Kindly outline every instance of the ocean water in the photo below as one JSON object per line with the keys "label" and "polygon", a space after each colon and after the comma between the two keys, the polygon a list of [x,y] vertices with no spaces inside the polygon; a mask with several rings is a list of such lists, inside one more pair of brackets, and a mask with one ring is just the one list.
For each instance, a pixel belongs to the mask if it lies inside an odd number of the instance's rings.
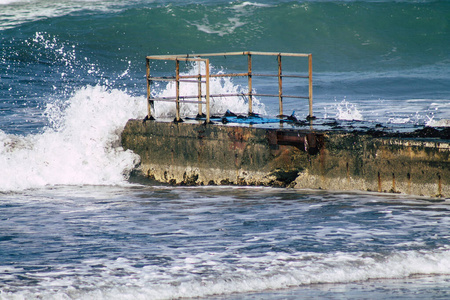
{"label": "ocean water", "polygon": [[[330,299],[448,299],[450,295],[450,234],[449,199],[431,199],[412,196],[369,193],[345,193],[253,187],[176,187],[143,181],[132,174],[139,162],[138,156],[120,146],[120,133],[128,119],[146,117],[145,55],[248,51],[313,53],[314,111],[317,121],[410,130],[427,126],[442,127],[450,125],[450,1],[261,1],[149,1],[86,0],[68,1],[26,0],[0,0],[0,299],[292,299],[307,298]],[[212,112],[219,115],[229,109],[237,113],[245,113],[248,107],[245,98],[213,98]],[[244,93],[247,87],[237,78],[212,81],[212,93]],[[223,57],[211,63],[212,72],[235,71],[244,66],[238,58]],[[276,115],[278,106],[275,100],[256,98],[253,110],[264,115]],[[307,102],[285,101],[285,112],[303,119],[308,113]],[[174,117],[173,104],[157,103],[154,114],[158,117]],[[290,93],[303,93],[307,83],[291,81],[285,88]],[[152,91],[156,96],[172,95],[174,86],[161,84]],[[277,84],[262,79],[253,89],[264,94]],[[287,73],[304,74],[304,64],[284,64]],[[256,67],[263,72],[273,71],[273,61],[261,59]],[[163,63],[154,67],[160,74],[173,70],[173,65]],[[196,113],[194,108],[185,105],[181,112],[187,116]],[[196,66],[185,64],[182,72],[196,72]],[[190,87],[182,86],[183,92],[190,94]]]}

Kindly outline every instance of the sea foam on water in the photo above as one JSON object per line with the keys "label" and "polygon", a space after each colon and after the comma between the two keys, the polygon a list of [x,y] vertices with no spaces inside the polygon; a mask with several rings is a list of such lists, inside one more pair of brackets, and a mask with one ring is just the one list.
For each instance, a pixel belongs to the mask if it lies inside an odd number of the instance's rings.
{"label": "sea foam on water", "polygon": [[[241,255],[229,253],[228,259],[223,258],[226,253],[202,252],[187,258],[170,253],[171,261],[164,268],[164,274],[161,273],[161,266],[128,258],[106,259],[102,258],[86,260],[75,269],[49,271],[40,276],[40,286],[52,287],[42,294],[47,299],[65,298],[128,299],[139,297],[143,299],[175,299],[187,297],[204,297],[216,295],[229,295],[235,293],[246,293],[307,287],[312,284],[329,284],[357,282],[371,284],[369,280],[411,278],[412,276],[447,275],[450,264],[450,254],[448,249],[443,248],[432,251],[401,251],[383,255],[369,252],[342,252],[324,253],[304,252],[282,253],[272,251],[259,256],[245,254]],[[24,297],[34,297],[37,287],[31,286],[21,292]],[[23,272],[9,267],[8,272],[12,274]],[[96,276],[89,276],[95,271]],[[145,267],[139,267],[143,262]],[[116,274],[121,269],[121,275]],[[59,280],[54,279],[58,276]]]}

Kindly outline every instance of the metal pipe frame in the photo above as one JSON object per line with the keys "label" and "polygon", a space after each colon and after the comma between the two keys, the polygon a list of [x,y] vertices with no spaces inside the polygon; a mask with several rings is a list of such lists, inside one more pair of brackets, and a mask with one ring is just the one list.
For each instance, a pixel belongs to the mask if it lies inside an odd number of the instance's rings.
{"label": "metal pipe frame", "polygon": [[147,57],[146,60],[146,67],[147,85],[147,108],[148,110],[147,119],[152,119],[151,109],[153,108],[154,104],[153,100],[151,100],[151,82],[149,78],[150,78],[150,61]]}
{"label": "metal pipe frame", "polygon": [[[175,55],[155,55],[146,57],[147,69],[147,88],[148,118],[151,119],[151,109],[154,108],[154,101],[176,101],[176,121],[182,121],[179,111],[180,109],[180,100],[185,103],[198,103],[198,116],[203,116],[202,103],[206,104],[206,117],[208,124],[210,121],[210,109],[209,105],[210,97],[243,96],[247,96],[249,105],[248,112],[250,116],[253,112],[253,96],[274,97],[279,97],[279,115],[283,116],[283,98],[293,98],[308,99],[309,105],[309,112],[308,119],[313,119],[313,93],[312,70],[312,54],[292,53],[264,52],[245,51],[241,52],[233,52]],[[236,55],[246,55],[248,60],[248,68],[247,73],[210,74],[209,65],[209,59],[202,57],[232,56]],[[209,95],[209,81],[211,77],[246,77],[248,78],[248,93]],[[281,62],[282,56],[289,57],[308,57],[308,76],[292,75],[283,75]],[[278,74],[258,74],[252,72],[252,55],[277,56],[278,66]],[[290,78],[308,78],[308,96],[283,95],[283,77]],[[253,93],[252,87],[253,83],[252,76],[267,77],[278,77],[278,95]],[[173,60],[176,64],[176,76],[150,77],[150,60]],[[154,81],[176,81],[176,97],[151,98],[151,83]],[[179,61],[186,61],[203,62],[206,64],[205,71],[205,75],[201,75],[201,66],[199,63],[199,71],[198,75],[180,75],[179,70]],[[198,96],[180,96],[179,85],[180,82],[190,82],[198,84]],[[205,83],[206,87],[205,96],[202,95],[202,83]],[[197,101],[189,101],[185,99],[197,98]],[[204,103],[201,99],[205,98]]]}
{"label": "metal pipe frame", "polygon": [[312,54],[309,54],[308,57],[308,65],[309,83],[309,93],[308,91],[309,97],[309,113],[308,117],[309,119],[313,119],[315,118],[313,114],[313,94],[312,68]]}
{"label": "metal pipe frame", "polygon": [[282,83],[282,66],[281,55],[279,55],[277,56],[278,64],[278,79],[279,91],[278,95],[279,99],[279,115],[282,116],[283,114],[283,102]]}
{"label": "metal pipe frame", "polygon": [[[198,103],[198,115],[203,115],[202,110],[202,98],[201,87],[202,83],[206,83],[206,93],[205,97],[207,101],[203,102],[206,104],[207,116],[206,115],[207,122],[210,122],[209,107],[209,82],[210,78],[209,73],[209,59],[200,58],[176,57],[164,58],[146,57],[147,73],[147,94],[148,112],[147,119],[151,120],[155,118],[152,117],[151,111],[154,107],[154,101],[158,101],[175,102],[176,106],[176,113],[175,122],[182,122],[180,111],[180,102],[187,103]],[[175,77],[150,77],[150,59],[169,60],[175,61]],[[175,97],[151,97],[151,84],[155,81],[176,81],[176,93]],[[204,77],[201,73],[201,66],[199,63],[199,74],[196,76],[188,76],[180,75],[179,61],[191,61],[204,62],[206,71]],[[198,96],[180,96],[180,82],[190,82],[198,84]],[[197,98],[197,101],[186,101],[187,98]],[[185,80],[190,78],[198,80]],[[205,81],[201,79],[205,77]]]}

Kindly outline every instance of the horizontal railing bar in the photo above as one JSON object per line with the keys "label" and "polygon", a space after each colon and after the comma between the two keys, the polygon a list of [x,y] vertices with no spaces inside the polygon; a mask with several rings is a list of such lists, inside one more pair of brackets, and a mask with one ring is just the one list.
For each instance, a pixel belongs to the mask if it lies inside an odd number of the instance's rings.
{"label": "horizontal railing bar", "polygon": [[[237,77],[248,76],[248,73],[232,73],[228,74],[211,74],[210,77]],[[176,80],[176,77],[149,77],[148,80],[153,81],[169,81]],[[180,75],[179,78],[187,78],[185,79],[193,78],[197,78],[198,80],[199,76],[197,75]],[[200,77],[205,78],[205,74]],[[191,81],[194,82],[199,82],[197,81]]]}
{"label": "horizontal railing bar", "polygon": [[210,77],[238,77],[247,76],[250,74],[246,73],[230,73],[228,74],[211,74]]}
{"label": "horizontal railing bar", "polygon": [[206,83],[206,81],[191,80],[185,79],[181,79],[178,81],[183,82],[200,83],[198,82],[202,83]]}
{"label": "horizontal railing bar", "polygon": [[174,60],[177,58],[188,58],[189,56],[196,57],[207,56],[211,56],[238,55],[248,55],[249,52],[227,52],[223,53],[215,53],[199,54],[195,54],[175,55],[162,55],[148,56],[145,58],[150,59],[169,59]]}
{"label": "horizontal railing bar", "polygon": [[[152,81],[176,81],[176,78],[163,78],[151,77],[147,80]],[[178,81],[182,82],[186,82],[197,83],[200,82],[197,80],[191,80],[181,79]],[[202,83],[206,83],[206,81],[200,81]]]}
{"label": "horizontal railing bar", "polygon": [[292,98],[305,99],[309,99],[309,97],[307,96],[300,96],[286,95],[282,95],[283,98]]}
{"label": "horizontal railing bar", "polygon": [[176,80],[176,77],[149,77],[148,80],[151,81],[171,81]]}
{"label": "horizontal railing bar", "polygon": [[[174,76],[169,76],[157,77],[151,76],[150,75],[149,80],[154,79],[176,79],[176,77]],[[179,78],[197,78],[198,80],[199,76],[200,75],[180,75]],[[202,77],[205,77],[205,75],[202,75]]]}
{"label": "horizontal railing bar", "polygon": [[179,78],[194,78],[198,79],[200,76],[205,77],[205,75],[201,75],[197,74],[198,75],[179,75]]}
{"label": "horizontal railing bar", "polygon": [[[227,74],[211,74],[210,77],[238,77],[247,76],[250,74],[246,73],[229,73]],[[175,77],[151,77],[147,80],[160,81],[167,81],[174,80],[177,78]],[[260,77],[279,77],[279,75],[275,74],[265,74],[253,73],[250,75]],[[294,78],[309,78],[309,76],[297,75],[281,75],[281,77]],[[180,75],[179,78],[199,78],[199,75]],[[203,79],[206,75],[200,75]],[[190,81],[193,82],[199,82],[197,81]]]}
{"label": "horizontal railing bar", "polygon": [[281,56],[302,57],[307,57],[311,54],[299,53],[286,53],[268,52],[264,52],[250,51],[250,53],[248,54],[255,55],[261,55],[276,56],[280,55]]}
{"label": "horizontal railing bar", "polygon": [[240,96],[247,96],[250,94],[246,93],[242,93],[238,94],[234,93],[232,94],[214,94],[209,96],[212,97],[225,97]]}
{"label": "horizontal railing bar", "polygon": [[[246,93],[233,93],[229,94],[210,94],[210,97],[221,97],[240,96],[247,96],[250,94]],[[179,99],[197,99],[200,97],[197,95],[195,95],[190,96],[179,96]],[[149,99],[152,100],[159,101],[159,99],[176,99],[176,96],[172,96],[174,97],[161,97],[153,98]],[[205,98],[207,96],[203,94],[202,93],[201,98]]]}
{"label": "horizontal railing bar", "polygon": [[309,76],[305,75],[281,75],[281,77],[296,78],[309,78]]}
{"label": "horizontal railing bar", "polygon": [[255,55],[280,56],[303,57],[307,57],[311,54],[299,53],[268,52],[248,51],[243,51],[241,52],[234,52],[212,53],[195,54],[169,55],[163,55],[147,56],[147,59],[158,59],[176,60],[176,59],[180,60],[184,59],[191,60],[199,59],[199,57],[210,56],[208,57],[219,56],[250,55]]}
{"label": "horizontal railing bar", "polygon": [[[183,100],[184,99],[198,99],[198,95],[193,95],[191,96],[179,96],[179,99]],[[176,96],[173,96],[169,97],[161,97],[151,98],[151,100],[159,101],[159,99],[176,99]],[[202,95],[202,98],[205,98],[205,95]]]}
{"label": "horizontal railing bar", "polygon": [[[264,74],[252,73],[252,76],[265,77],[279,77],[279,75],[277,74]],[[309,76],[299,75],[281,75],[281,77],[296,78],[309,78]]]}
{"label": "horizontal railing bar", "polygon": [[252,73],[252,76],[265,77],[278,77],[278,75],[276,74],[264,74]]}
{"label": "horizontal railing bar", "polygon": [[[177,102],[176,97],[168,97],[166,98],[150,98],[150,101],[154,101],[169,102]],[[199,103],[206,104],[206,101],[199,101],[187,100],[178,101],[181,103],[188,103],[197,104]],[[198,98],[196,97],[191,97],[194,98]]]}
{"label": "horizontal railing bar", "polygon": [[155,55],[157,56],[147,56],[146,58],[150,60],[170,60],[189,61],[201,61],[206,62],[208,59],[198,57],[198,56],[189,57],[180,55],[168,56],[161,56]]}
{"label": "horizontal railing bar", "polygon": [[270,97],[278,97],[280,96],[284,98],[294,98],[305,99],[309,99],[309,97],[305,96],[297,96],[287,95],[281,94],[283,95],[275,94],[264,94],[252,93],[252,96]]}
{"label": "horizontal railing bar", "polygon": [[[211,94],[210,97],[222,97],[241,96],[249,96],[249,93],[244,93],[236,94],[238,93],[235,93],[231,94]],[[271,97],[278,97],[281,95],[277,94],[268,94],[252,93],[252,96]],[[176,97],[164,97],[162,98],[151,98],[150,100],[156,101],[175,100],[176,100]],[[187,102],[183,99],[198,99],[199,97],[198,95],[192,96],[179,96],[179,99],[183,100],[179,102]],[[286,95],[282,94],[281,97],[286,98],[292,98],[307,99],[310,97],[304,96],[300,96]],[[201,95],[201,98],[205,98],[207,96],[205,95]],[[199,103],[199,101],[193,101],[193,103]],[[203,100],[202,103],[204,103]]]}
{"label": "horizontal railing bar", "polygon": [[[157,81],[172,80],[176,80],[176,78],[175,76],[159,77],[153,77],[151,76],[147,79],[150,80]],[[194,78],[198,79],[199,78],[198,74],[197,76],[190,75],[184,76],[180,75],[179,78],[188,79]],[[202,75],[202,79],[203,78],[206,76]],[[191,81],[194,82],[198,82],[198,80],[196,81]]]}
{"label": "horizontal railing bar", "polygon": [[240,52],[231,52],[213,53],[207,53],[197,54],[193,54],[193,56],[199,56],[197,57],[208,56],[212,57],[215,56],[230,56],[243,55],[247,55],[251,52],[247,51],[242,51]]}
{"label": "horizontal railing bar", "polygon": [[[231,77],[244,76],[248,76],[248,73],[229,73],[225,74],[226,73],[222,74],[211,74],[208,76],[213,77]],[[180,75],[179,78],[199,78],[199,75]],[[201,75],[202,78],[206,77],[204,76],[206,75]]]}

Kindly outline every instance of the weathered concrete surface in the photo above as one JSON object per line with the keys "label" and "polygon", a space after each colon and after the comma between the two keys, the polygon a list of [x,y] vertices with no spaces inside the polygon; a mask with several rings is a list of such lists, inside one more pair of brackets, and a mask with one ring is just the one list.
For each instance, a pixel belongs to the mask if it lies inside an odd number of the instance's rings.
{"label": "weathered concrete surface", "polygon": [[450,197],[450,142],[428,139],[378,138],[359,133],[327,133],[325,141],[325,146],[320,150],[320,154],[308,170],[302,172],[295,182],[295,188],[317,188],[341,190],[353,190],[400,193],[438,197]]}
{"label": "weathered concrete surface", "polygon": [[360,132],[341,132],[286,129],[271,129],[191,123],[181,123],[129,120],[122,134],[122,146],[140,155],[141,159],[140,171],[146,176],[161,182],[191,185],[214,184],[264,185],[273,186],[335,190],[354,190],[402,193],[435,197],[450,197],[450,140],[384,137],[376,137]]}

